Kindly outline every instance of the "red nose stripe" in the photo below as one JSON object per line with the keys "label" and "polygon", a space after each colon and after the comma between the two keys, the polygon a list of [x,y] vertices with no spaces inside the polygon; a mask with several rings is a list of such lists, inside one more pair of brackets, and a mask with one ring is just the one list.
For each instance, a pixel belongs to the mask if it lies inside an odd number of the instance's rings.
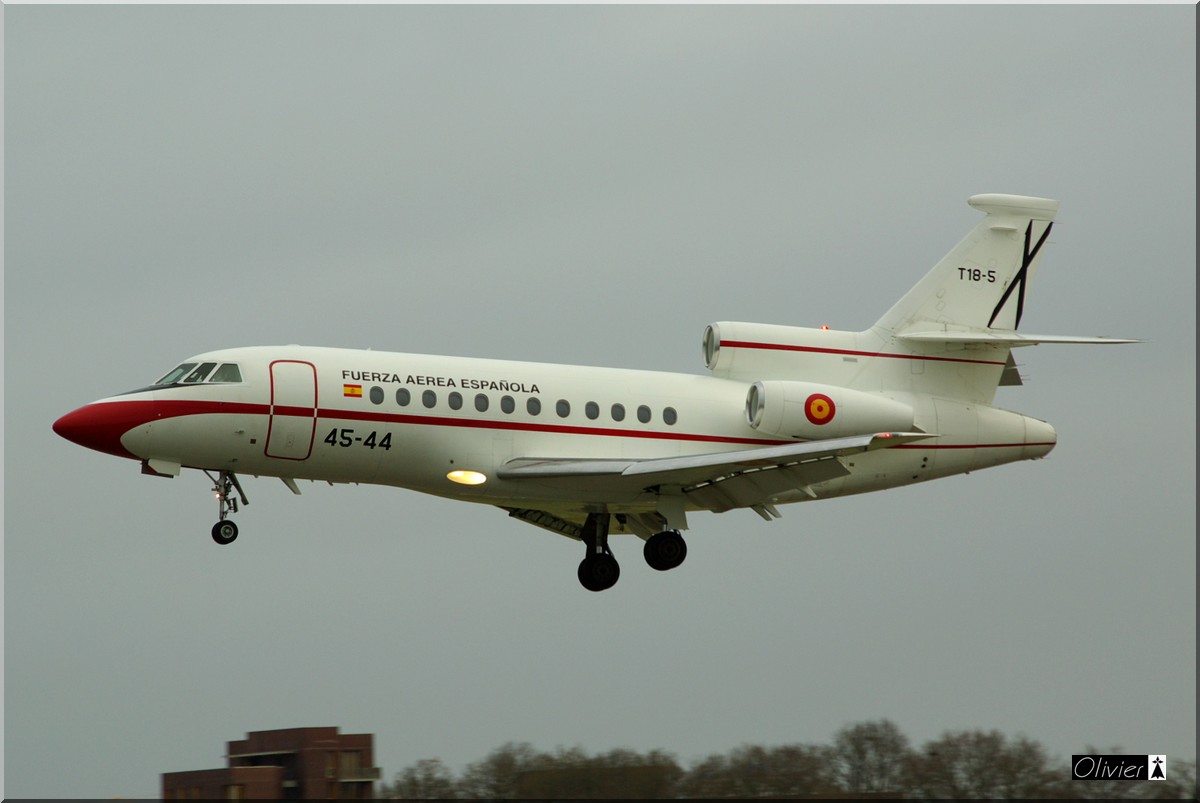
{"label": "red nose stripe", "polygon": [[121,443],[121,437],[130,430],[154,420],[154,401],[124,401],[89,404],[63,416],[53,424],[53,429],[58,435],[79,445],[112,455],[135,458]]}

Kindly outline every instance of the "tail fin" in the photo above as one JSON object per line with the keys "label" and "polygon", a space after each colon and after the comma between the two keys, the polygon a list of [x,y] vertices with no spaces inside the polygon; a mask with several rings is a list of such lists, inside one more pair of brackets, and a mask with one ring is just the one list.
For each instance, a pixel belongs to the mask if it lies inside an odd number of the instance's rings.
{"label": "tail fin", "polygon": [[868,331],[852,332],[736,322],[715,323],[706,330],[704,344],[705,361],[715,376],[752,382],[771,379],[826,383],[867,392],[918,393],[990,405],[999,385],[1021,384],[1010,349],[1039,343],[1076,344],[1128,343],[1137,341],[1112,338],[1018,334],[1028,289],[1046,245],[1059,204],[1056,200],[1010,195],[988,194],[972,196],[967,203],[987,215]]}
{"label": "tail fin", "polygon": [[[873,336],[904,348],[912,359],[911,389],[990,404],[998,385],[1021,384],[1010,349],[1043,343],[1072,344],[1106,344],[1139,342],[1134,340],[1093,337],[1018,334],[1027,293],[1052,228],[1059,202],[1053,200],[1013,195],[987,194],[972,196],[967,203],[986,213],[986,217],[871,328]],[[880,380],[895,383],[899,378],[893,373]]]}
{"label": "tail fin", "polygon": [[967,203],[987,213],[986,217],[872,327],[882,336],[901,336],[911,332],[1015,332],[1023,314],[1026,294],[1053,224],[1058,207],[1058,201],[1041,198],[995,194],[972,196]]}

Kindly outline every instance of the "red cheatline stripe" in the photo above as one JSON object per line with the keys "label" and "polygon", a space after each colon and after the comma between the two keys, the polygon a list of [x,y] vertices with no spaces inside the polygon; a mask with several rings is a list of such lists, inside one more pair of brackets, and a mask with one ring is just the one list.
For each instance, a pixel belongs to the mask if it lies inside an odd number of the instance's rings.
{"label": "red cheatline stripe", "polygon": [[[489,429],[667,440],[755,445],[778,445],[794,441],[787,439],[767,439],[741,438],[680,432],[651,431],[619,428],[575,426],[489,419],[462,418],[443,416],[402,414],[370,411],[323,408],[316,412],[321,419],[355,420],[397,424]],[[238,404],[194,401],[158,401],[157,406],[158,418],[206,414],[248,414],[271,415],[273,410],[266,404]],[[312,417],[312,407],[274,406],[274,414],[301,417]],[[154,420],[149,413],[145,419]]]}
{"label": "red cheatline stripe", "polygon": [[650,431],[603,427],[589,427],[487,419],[457,418],[452,417],[382,413],[367,411],[353,411],[330,409],[321,409],[320,418],[342,419],[431,426],[440,426],[518,431],[667,440],[755,445],[777,445],[794,442],[790,439],[755,439],[676,432]]}
{"label": "red cheatline stripe", "polygon": [[[797,442],[790,439],[754,439],[678,432],[648,431],[603,427],[590,427],[511,421],[386,413],[380,412],[323,408],[317,411],[320,419],[371,421],[383,423],[489,429],[667,440],[773,446]],[[124,413],[121,434],[136,426],[156,420],[193,415],[215,414],[238,415],[271,415],[271,406],[263,404],[196,401],[142,401],[106,403],[104,407],[121,405]],[[1056,446],[1054,442],[1012,443],[944,444],[905,444],[888,447],[892,449],[917,450],[993,448],[1018,448],[1034,446]],[[274,414],[309,418],[314,411],[309,407],[277,407]]]}
{"label": "red cheatline stripe", "polygon": [[910,354],[899,354],[838,349],[744,341],[721,341],[720,346],[724,347],[766,350],[793,351],[810,353],[873,357],[896,359],[951,362],[1003,366],[1007,364],[1002,361],[978,360],[961,358],[941,357]]}

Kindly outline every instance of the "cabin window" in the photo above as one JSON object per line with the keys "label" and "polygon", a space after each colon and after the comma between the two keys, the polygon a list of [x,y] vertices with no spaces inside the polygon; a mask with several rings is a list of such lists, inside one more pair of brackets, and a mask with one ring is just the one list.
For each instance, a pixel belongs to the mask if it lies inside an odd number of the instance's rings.
{"label": "cabin window", "polygon": [[619,422],[624,420],[626,413],[624,406],[618,403],[612,405],[611,412],[611,416],[613,420]]}
{"label": "cabin window", "polygon": [[588,401],[585,406],[585,414],[588,419],[594,420],[599,417],[599,405],[593,401]]}
{"label": "cabin window", "polygon": [[385,396],[384,390],[378,386],[372,386],[369,391],[369,397],[371,402],[377,405],[383,403]]}
{"label": "cabin window", "polygon": [[668,407],[663,410],[663,419],[665,424],[672,426],[677,423],[677,413],[675,409],[671,407]]}
{"label": "cabin window", "polygon": [[568,417],[570,413],[570,404],[566,399],[561,399],[556,402],[556,411],[558,416],[562,418]]}
{"label": "cabin window", "polygon": [[164,376],[155,383],[157,385],[170,385],[179,382],[181,378],[193,369],[197,363],[185,363],[180,365]]}
{"label": "cabin window", "polygon": [[487,395],[483,394],[477,394],[474,401],[476,410],[480,412],[486,412],[489,407],[489,399]]}
{"label": "cabin window", "polygon": [[645,405],[640,405],[637,410],[637,417],[640,422],[645,423],[649,423],[652,417],[651,409]]}
{"label": "cabin window", "polygon": [[463,404],[463,397],[459,392],[455,391],[450,393],[448,397],[448,405],[453,410],[458,410],[462,408]]}
{"label": "cabin window", "polygon": [[515,399],[511,396],[506,395],[501,398],[501,408],[504,413],[511,414],[515,409]]}
{"label": "cabin window", "polygon": [[422,403],[424,407],[432,409],[437,404],[437,395],[435,391],[431,390],[425,390],[422,395]]}
{"label": "cabin window", "polygon": [[411,392],[406,388],[399,388],[396,393],[396,400],[398,405],[404,407],[409,405],[411,401]]}
{"label": "cabin window", "polygon": [[526,405],[527,411],[531,416],[538,416],[541,411],[541,404],[539,399],[535,397],[530,397],[527,401]]}
{"label": "cabin window", "polygon": [[203,382],[208,375],[216,366],[216,362],[206,362],[201,364],[188,374],[183,383],[196,383]]}
{"label": "cabin window", "polygon": [[239,365],[232,363],[222,363],[216,370],[209,379],[210,382],[219,382],[236,383],[242,381]]}

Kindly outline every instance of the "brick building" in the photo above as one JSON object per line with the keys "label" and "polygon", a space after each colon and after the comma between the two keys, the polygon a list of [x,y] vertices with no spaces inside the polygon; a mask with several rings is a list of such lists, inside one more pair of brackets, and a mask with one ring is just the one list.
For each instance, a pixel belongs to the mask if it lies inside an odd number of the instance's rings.
{"label": "brick building", "polygon": [[373,766],[373,736],[369,734],[339,734],[336,727],[320,727],[251,732],[243,740],[227,742],[227,767],[216,769],[163,773],[162,778],[162,799],[167,800],[353,800],[374,798],[374,782],[380,778],[380,769]]}

